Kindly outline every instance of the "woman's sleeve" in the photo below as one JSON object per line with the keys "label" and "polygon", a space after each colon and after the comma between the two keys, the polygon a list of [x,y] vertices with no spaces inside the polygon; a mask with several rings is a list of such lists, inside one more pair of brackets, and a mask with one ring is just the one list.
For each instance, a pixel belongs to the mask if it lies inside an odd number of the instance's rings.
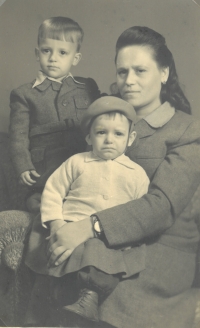
{"label": "woman's sleeve", "polygon": [[10,126],[9,130],[10,136],[10,149],[12,161],[16,172],[18,177],[23,171],[33,170],[35,169],[33,164],[31,160],[31,156],[29,150],[29,132],[30,116],[30,112],[28,104],[24,96],[21,91],[18,89],[12,91],[10,97],[10,106],[11,110],[10,115]]}
{"label": "woman's sleeve", "polygon": [[173,225],[175,220],[189,203],[200,182],[200,125],[198,121],[193,122],[187,128],[181,138],[173,145],[169,149],[165,158],[158,168],[150,185],[148,193],[141,198],[100,212],[96,214],[99,218],[103,227],[105,235],[110,246],[119,246],[125,243],[135,243],[144,241],[146,238],[160,234]]}

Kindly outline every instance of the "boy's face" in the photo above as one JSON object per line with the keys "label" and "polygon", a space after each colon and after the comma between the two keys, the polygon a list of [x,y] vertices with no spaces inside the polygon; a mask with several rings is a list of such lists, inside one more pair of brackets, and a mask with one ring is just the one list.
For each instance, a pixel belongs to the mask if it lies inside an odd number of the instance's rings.
{"label": "boy's face", "polygon": [[49,77],[57,79],[61,78],[66,75],[70,72],[71,66],[77,65],[81,58],[81,54],[77,52],[77,44],[72,42],[57,40],[46,38],[40,42],[40,44],[36,50],[36,57],[40,64],[42,71]]}
{"label": "boy's face", "polygon": [[125,116],[118,113],[117,112],[115,116],[111,116],[104,114],[97,117],[93,122],[90,131],[89,135],[87,135],[86,139],[87,143],[93,147],[93,152],[99,157],[103,159],[108,160],[114,159],[124,153],[126,149],[126,147],[131,145],[134,140],[136,136],[136,132],[134,130],[129,136],[129,122]]}

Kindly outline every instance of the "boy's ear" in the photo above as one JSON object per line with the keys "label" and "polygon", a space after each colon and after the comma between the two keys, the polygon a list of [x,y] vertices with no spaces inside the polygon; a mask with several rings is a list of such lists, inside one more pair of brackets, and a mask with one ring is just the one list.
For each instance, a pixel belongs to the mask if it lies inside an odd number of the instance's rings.
{"label": "boy's ear", "polygon": [[88,134],[85,139],[87,143],[87,144],[91,146],[92,144],[91,137],[90,139],[90,134]]}
{"label": "boy's ear", "polygon": [[76,66],[78,64],[82,57],[82,54],[80,53],[76,53],[74,57],[73,64],[71,65]]}
{"label": "boy's ear", "polygon": [[37,48],[35,48],[35,52],[36,60],[39,61],[39,49]]}
{"label": "boy's ear", "polygon": [[131,146],[134,141],[135,140],[137,135],[136,131],[132,131],[129,136],[128,145],[129,146]]}

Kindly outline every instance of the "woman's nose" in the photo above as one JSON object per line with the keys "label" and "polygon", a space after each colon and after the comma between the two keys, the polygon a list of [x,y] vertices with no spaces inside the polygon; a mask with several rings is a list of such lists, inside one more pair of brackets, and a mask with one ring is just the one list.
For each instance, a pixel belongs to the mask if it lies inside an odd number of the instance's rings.
{"label": "woman's nose", "polygon": [[126,79],[126,83],[127,85],[131,85],[136,83],[136,76],[134,72],[131,71],[127,74]]}

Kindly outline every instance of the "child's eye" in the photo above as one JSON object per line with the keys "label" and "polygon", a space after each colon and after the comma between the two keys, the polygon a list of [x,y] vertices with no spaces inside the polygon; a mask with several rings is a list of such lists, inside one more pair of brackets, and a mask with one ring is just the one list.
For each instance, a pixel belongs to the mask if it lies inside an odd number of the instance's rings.
{"label": "child's eye", "polygon": [[45,53],[49,53],[50,50],[48,49],[42,49],[42,52]]}
{"label": "child's eye", "polygon": [[60,51],[61,55],[66,55],[67,54],[66,51]]}
{"label": "child's eye", "polygon": [[119,136],[123,136],[124,134],[123,133],[118,131],[117,133],[116,131],[116,135]]}
{"label": "child's eye", "polygon": [[101,135],[105,134],[105,131],[101,130],[102,131],[97,131],[97,134]]}

